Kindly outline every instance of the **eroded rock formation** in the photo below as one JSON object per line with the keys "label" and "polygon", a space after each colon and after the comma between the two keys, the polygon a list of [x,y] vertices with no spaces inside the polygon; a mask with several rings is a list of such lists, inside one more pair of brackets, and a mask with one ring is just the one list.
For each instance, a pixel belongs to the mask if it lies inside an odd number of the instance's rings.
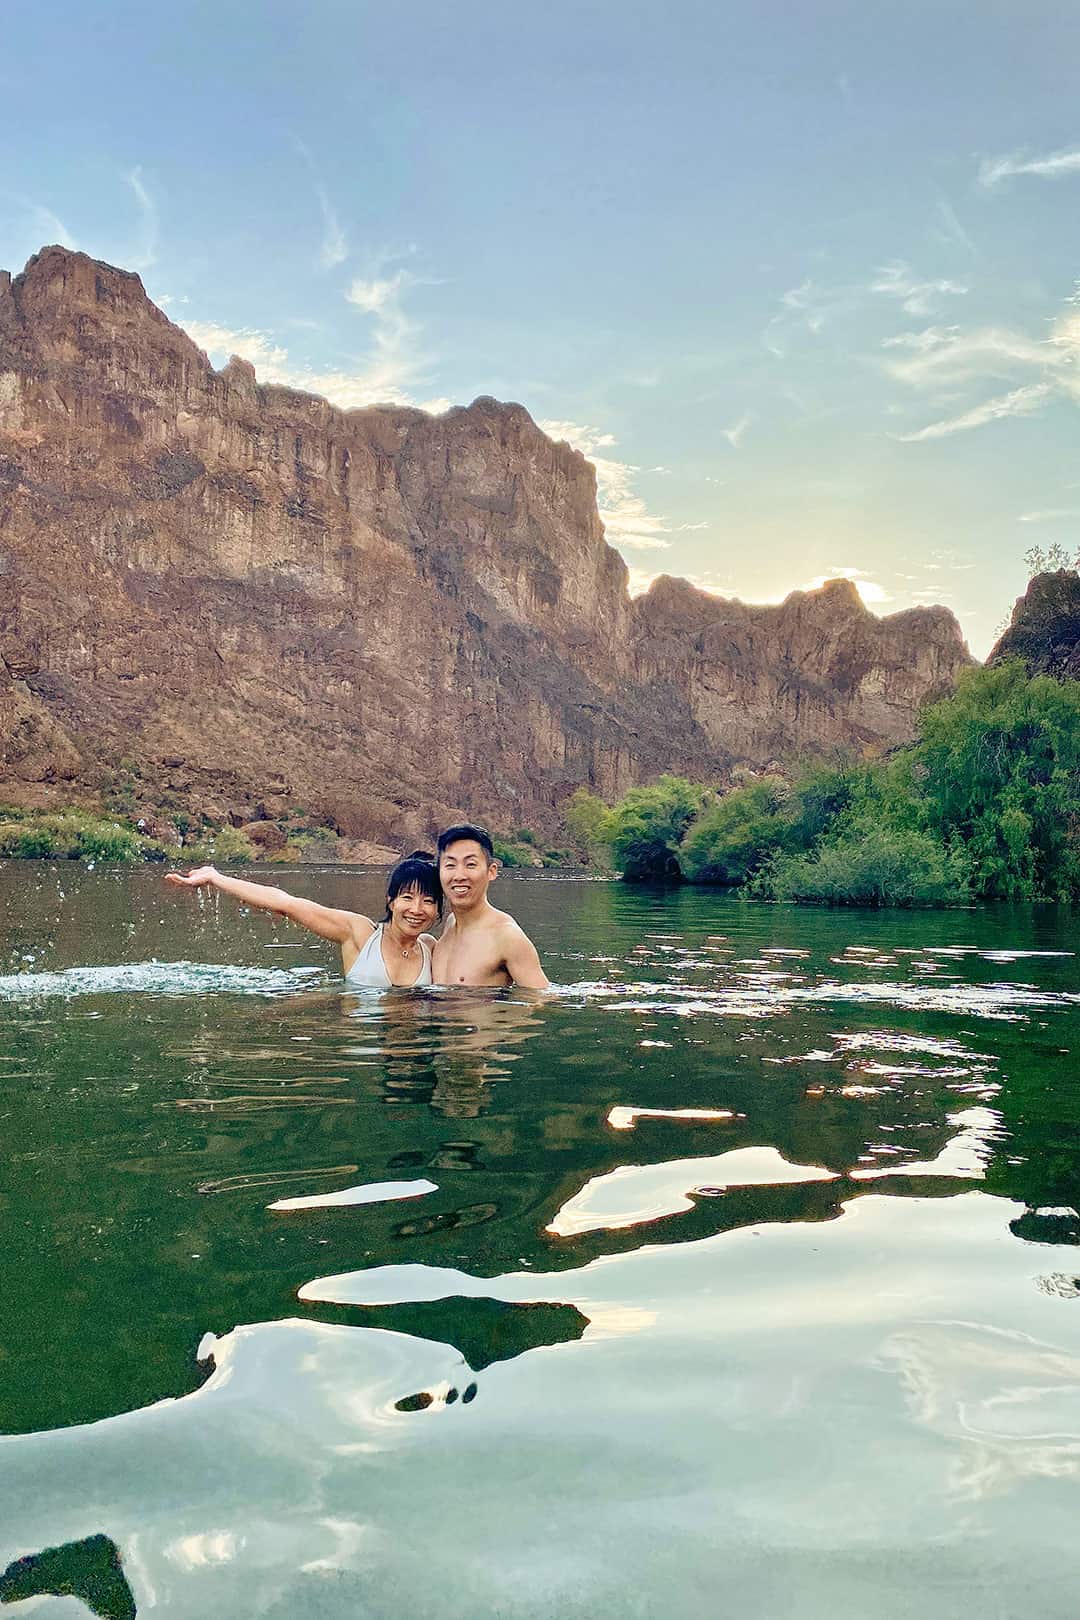
{"label": "eroded rock formation", "polygon": [[1071,568],[1041,574],[1032,579],[1025,594],[1016,600],[1009,626],[995,646],[987,662],[994,663],[1010,658],[1022,658],[1031,674],[1048,674],[1059,680],[1080,680],[1080,574]]}
{"label": "eroded rock formation", "polygon": [[119,774],[138,803],[243,820],[297,803],[330,815],[346,834],[408,842],[464,811],[499,826],[557,827],[559,801],[583,781],[609,797],[668,768],[721,780],[735,760],[757,765],[838,746],[887,747],[909,739],[918,703],[948,688],[968,656],[954,617],[941,607],[875,619],[844,581],[767,608],[720,600],[668,579],[632,603],[621,558],[603,540],[592,468],[577,451],[547,439],[522,407],[483,399],[435,418],[397,406],[341,411],[314,397],[258,383],[251,366],[237,359],[217,373],[193,341],[148,300],[138,277],[60,248],[44,249],[15,280],[0,274],[0,797],[26,803],[95,798]]}

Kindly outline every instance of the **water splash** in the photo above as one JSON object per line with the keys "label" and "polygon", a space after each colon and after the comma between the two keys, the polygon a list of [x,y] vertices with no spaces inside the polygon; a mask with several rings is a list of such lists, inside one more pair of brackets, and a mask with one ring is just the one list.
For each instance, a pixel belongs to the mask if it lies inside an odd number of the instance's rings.
{"label": "water splash", "polygon": [[115,994],[145,994],[171,996],[226,994],[273,996],[309,989],[327,976],[322,969],[310,967],[275,969],[216,964],[154,961],[121,965],[75,967],[59,971],[0,975],[0,1001],[21,1001],[57,997],[65,999],[86,995]]}

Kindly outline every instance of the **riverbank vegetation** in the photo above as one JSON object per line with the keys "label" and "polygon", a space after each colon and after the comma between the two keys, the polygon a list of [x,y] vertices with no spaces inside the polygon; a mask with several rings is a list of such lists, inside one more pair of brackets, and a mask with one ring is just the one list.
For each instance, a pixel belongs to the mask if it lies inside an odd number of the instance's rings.
{"label": "riverbank vegetation", "polygon": [[[568,848],[554,847],[534,830],[519,828],[496,838],[496,855],[505,867],[558,867],[584,862],[599,871],[620,872],[629,881],[671,880],[713,885],[754,898],[861,905],[942,906],[987,899],[1080,899],[1080,683],[1029,675],[1020,661],[964,671],[954,693],[923,711],[916,743],[885,758],[817,762],[776,774],[739,773],[726,791],[670,774],[631,790],[614,806],[579,788],[564,810]],[[74,859],[101,864],[161,860],[225,864],[335,857],[336,833],[302,811],[290,812],[287,822],[215,827],[140,820],[133,814],[72,809],[37,811],[0,807],[0,858]]]}
{"label": "riverbank vegetation", "polygon": [[211,861],[221,864],[241,864],[257,859],[260,853],[242,830],[229,826],[204,829],[197,838],[181,846],[166,843],[149,835],[138,823],[77,808],[69,808],[48,812],[0,806],[0,858],[29,859],[70,859],[93,863],[125,864],[178,858],[193,864]]}
{"label": "riverbank vegetation", "polygon": [[670,774],[608,806],[581,789],[567,806],[567,830],[580,853],[595,864],[620,870],[631,881],[674,879],[716,885],[759,898],[880,906],[952,905],[980,899],[1080,899],[1080,683],[1029,675],[1020,661],[964,671],[954,694],[923,711],[916,744],[887,758],[808,765],[784,776],[746,774],[724,793]]}

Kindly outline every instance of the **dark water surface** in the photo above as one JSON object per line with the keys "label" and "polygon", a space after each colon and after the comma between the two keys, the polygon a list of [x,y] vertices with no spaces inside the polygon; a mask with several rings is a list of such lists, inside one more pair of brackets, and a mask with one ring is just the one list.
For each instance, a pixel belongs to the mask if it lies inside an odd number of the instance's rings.
{"label": "dark water surface", "polygon": [[[974,1603],[985,1616],[1075,1617],[1080,1610],[1080,989],[1075,913],[1047,908],[904,915],[750,906],[693,890],[649,894],[606,882],[504,878],[497,892],[534,936],[560,993],[544,1001],[512,993],[344,993],[330,946],[221,899],[165,891],[159,872],[12,864],[0,869],[0,1102],[5,1148],[0,1210],[0,1601],[35,1615],[353,1617],[741,1616],[953,1620]],[[260,875],[339,906],[378,909],[379,875],[280,867]]]}

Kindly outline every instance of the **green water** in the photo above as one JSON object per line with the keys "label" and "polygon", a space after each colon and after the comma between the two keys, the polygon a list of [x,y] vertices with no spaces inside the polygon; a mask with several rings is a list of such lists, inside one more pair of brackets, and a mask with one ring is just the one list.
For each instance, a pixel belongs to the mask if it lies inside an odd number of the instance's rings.
{"label": "green water", "polygon": [[[745,905],[693,890],[649,894],[604,882],[505,877],[499,893],[535,938],[559,992],[548,1000],[479,993],[345,994],[329,946],[221,900],[165,891],[158,872],[11,864],[0,871],[0,1102],[5,1147],[0,1220],[0,1601],[37,1616],[509,1617],[738,1615],[952,1619],[973,1602],[991,1616],[1075,1617],[1080,1604],[1080,973],[1074,913],[1047,908],[885,916]],[[267,875],[331,904],[377,908],[378,875],[309,869]],[[380,1202],[318,1202],[357,1187]]]}

